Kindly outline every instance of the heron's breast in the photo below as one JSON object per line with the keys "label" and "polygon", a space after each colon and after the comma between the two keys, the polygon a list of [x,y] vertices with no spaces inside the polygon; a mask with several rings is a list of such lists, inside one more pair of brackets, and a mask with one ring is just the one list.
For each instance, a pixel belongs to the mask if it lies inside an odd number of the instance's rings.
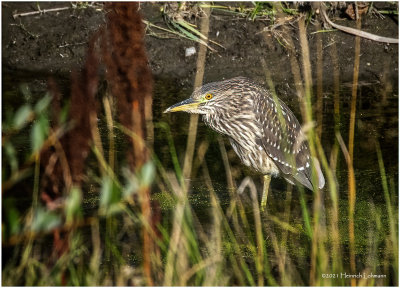
{"label": "heron's breast", "polygon": [[259,126],[253,115],[242,115],[226,113],[222,115],[218,114],[207,114],[203,115],[203,120],[207,126],[220,133],[228,136],[243,146],[256,145],[256,139],[260,137],[260,130]]}

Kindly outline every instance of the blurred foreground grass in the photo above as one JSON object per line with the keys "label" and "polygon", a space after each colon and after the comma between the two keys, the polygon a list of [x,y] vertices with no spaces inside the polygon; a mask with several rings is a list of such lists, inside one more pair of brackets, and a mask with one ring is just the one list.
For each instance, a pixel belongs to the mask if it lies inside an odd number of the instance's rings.
{"label": "blurred foreground grass", "polygon": [[[141,234],[144,229],[149,231],[156,246],[151,255],[152,281],[157,285],[308,285],[312,282],[317,285],[349,285],[351,280],[340,277],[340,273],[350,274],[349,259],[348,201],[340,198],[335,209],[329,197],[325,200],[326,206],[320,216],[323,220],[316,223],[313,210],[314,196],[301,193],[292,194],[292,188],[287,191],[283,201],[279,199],[264,212],[259,211],[259,196],[252,180],[247,178],[242,181],[242,193],[231,192],[231,200],[220,202],[209,176],[206,162],[200,165],[206,187],[184,198],[180,168],[177,162],[174,171],[166,170],[155,156],[134,176],[122,167],[116,167],[114,173],[110,170],[102,176],[94,164],[100,160],[92,159],[82,188],[73,187],[70,191],[64,191],[58,207],[46,207],[39,199],[39,184],[38,153],[43,146],[54,140],[51,135],[63,135],[62,131],[50,131],[48,117],[51,99],[46,95],[35,103],[21,106],[14,113],[7,113],[3,126],[3,180],[3,214],[2,233],[3,263],[2,278],[5,285],[147,285],[142,268],[143,255]],[[381,205],[366,201],[357,202],[355,213],[355,250],[357,270],[362,274],[385,275],[385,278],[358,278],[358,285],[397,285],[397,208],[393,178],[380,166],[386,202]],[[150,227],[141,214],[138,189],[153,186],[152,201],[160,204],[160,221],[157,227]],[[55,231],[68,238],[69,252],[57,255],[52,236]],[[315,274],[310,275],[313,245],[317,245]],[[30,138],[30,149],[22,149],[20,139]],[[169,147],[173,158],[177,161],[172,140]],[[336,232],[333,216],[336,212],[339,216]],[[64,122],[60,129],[68,129],[69,123]],[[313,241],[315,232],[318,226],[318,239]],[[21,199],[12,193],[21,193]],[[335,234],[340,242],[335,244]],[[334,248],[340,246],[340,253]]]}

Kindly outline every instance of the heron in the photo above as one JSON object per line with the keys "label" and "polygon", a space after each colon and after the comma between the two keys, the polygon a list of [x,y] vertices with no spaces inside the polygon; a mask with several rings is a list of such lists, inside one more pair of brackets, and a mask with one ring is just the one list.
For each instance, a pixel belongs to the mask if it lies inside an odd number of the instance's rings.
{"label": "heron", "polygon": [[[200,114],[205,124],[217,132],[228,137],[232,147],[243,164],[264,175],[264,184],[261,205],[263,209],[266,205],[271,178],[280,175],[288,182],[293,185],[299,183],[311,190],[315,188],[322,189],[326,183],[317,158],[311,156],[307,138],[294,114],[285,103],[262,86],[247,78],[242,76],[222,81],[209,83],[195,89],[190,98],[175,104],[166,109],[163,113],[182,111],[190,113]],[[315,166],[316,178],[313,185],[312,176],[312,166]]]}

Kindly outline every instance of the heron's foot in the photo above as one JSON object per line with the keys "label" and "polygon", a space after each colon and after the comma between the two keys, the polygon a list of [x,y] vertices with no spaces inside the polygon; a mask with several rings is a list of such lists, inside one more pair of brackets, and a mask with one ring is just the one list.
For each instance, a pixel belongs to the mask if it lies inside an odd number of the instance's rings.
{"label": "heron's foot", "polygon": [[261,203],[261,211],[265,211],[263,210],[265,209],[267,204],[267,200],[269,189],[271,179],[271,175],[264,175],[264,179],[263,192]]}

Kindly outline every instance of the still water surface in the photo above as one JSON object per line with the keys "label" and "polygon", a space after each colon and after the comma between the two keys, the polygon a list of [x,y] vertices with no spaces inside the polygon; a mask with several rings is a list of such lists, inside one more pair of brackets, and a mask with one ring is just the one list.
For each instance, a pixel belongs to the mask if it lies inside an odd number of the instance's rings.
{"label": "still water surface", "polygon": [[[386,209],[376,151],[375,141],[379,141],[385,166],[390,191],[398,191],[398,91],[391,92],[382,99],[381,89],[377,83],[364,81],[363,85],[360,85],[357,97],[354,163],[357,193],[355,221],[357,265],[362,269],[368,253],[368,234],[375,222],[370,216],[371,206],[383,215]],[[172,162],[166,134],[157,126],[157,122],[167,123],[170,128],[179,160],[182,165],[185,153],[190,115],[185,113],[162,114],[162,112],[169,106],[190,96],[192,89],[189,85],[180,85],[175,79],[155,79],[153,110],[155,125],[154,151],[166,170],[173,170]],[[200,119],[196,141],[195,158],[199,143],[209,141],[209,147],[205,155],[205,161],[216,193],[223,210],[228,208],[231,198],[227,183],[226,176],[218,140],[221,136],[204,125]],[[286,201],[288,196],[286,180],[276,178],[272,180],[268,201],[268,213],[282,219],[289,219],[290,226],[303,227],[303,216],[301,212],[300,195],[296,186],[292,191],[290,202]],[[191,179],[185,179],[189,184],[189,201],[200,223],[206,228],[210,220],[211,200],[199,163],[195,161]],[[339,228],[344,237],[342,245],[348,247],[348,220],[347,165],[340,150],[336,175],[339,188]],[[334,102],[332,89],[325,88],[322,110],[322,130],[321,141],[328,160],[335,140]],[[226,138],[222,137],[227,151],[233,177],[237,187],[246,176],[251,176],[255,183],[260,197],[262,189],[262,177],[241,164]],[[13,110],[22,102],[35,102],[35,99],[27,99],[17,89],[13,80],[9,78],[3,87],[3,120],[8,109]],[[351,85],[343,84],[340,90],[340,132],[345,142],[347,142],[350,110]],[[275,83],[278,95],[292,110],[301,122],[297,99],[293,93],[294,89]],[[153,200],[159,200],[165,219],[172,215],[173,204],[163,200],[163,195],[172,191],[160,191],[158,187],[153,187]],[[299,246],[297,241],[292,244],[288,240],[287,249],[300,261],[297,265],[309,265],[307,252]],[[29,138],[23,136],[18,138],[19,143],[14,143],[18,149],[29,149]],[[312,209],[312,192],[305,190],[305,197],[308,207]],[[116,145],[118,158],[123,161],[125,147]],[[106,134],[105,118],[99,118],[100,130]],[[382,216],[383,229],[387,232],[389,230],[387,216]],[[349,260],[344,256],[344,266],[349,266]],[[44,95],[34,91],[33,98]],[[30,86],[34,87],[34,81],[29,77]],[[383,265],[383,259],[378,259],[378,266]],[[249,214],[251,214],[251,204],[247,208]],[[392,200],[397,203],[397,193]],[[87,209],[92,209],[94,205],[87,205]],[[206,82],[216,81],[221,79],[214,79]],[[29,196],[26,203],[30,204]],[[94,203],[89,200],[84,203]]]}

